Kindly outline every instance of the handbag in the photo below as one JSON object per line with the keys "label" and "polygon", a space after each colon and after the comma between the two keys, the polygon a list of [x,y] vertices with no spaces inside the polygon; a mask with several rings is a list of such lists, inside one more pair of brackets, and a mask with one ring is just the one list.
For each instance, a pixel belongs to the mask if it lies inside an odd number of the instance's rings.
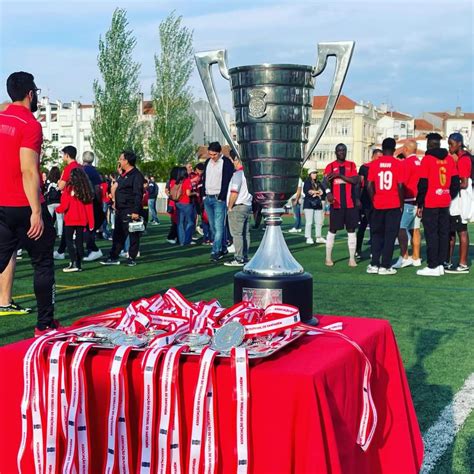
{"label": "handbag", "polygon": [[130,221],[128,224],[128,229],[129,233],[141,232],[145,231],[145,227],[143,218],[139,218],[138,220]]}

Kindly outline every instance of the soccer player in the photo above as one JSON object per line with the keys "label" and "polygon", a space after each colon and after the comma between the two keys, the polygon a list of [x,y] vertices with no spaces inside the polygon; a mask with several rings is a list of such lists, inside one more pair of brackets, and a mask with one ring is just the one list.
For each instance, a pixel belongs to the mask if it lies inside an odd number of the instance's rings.
{"label": "soccer player", "polygon": [[356,237],[355,230],[358,224],[359,218],[359,213],[355,206],[353,195],[353,187],[359,183],[359,179],[356,166],[354,162],[346,160],[347,148],[345,144],[340,143],[335,147],[336,160],[327,165],[324,174],[323,187],[326,190],[327,200],[330,204],[330,228],[326,240],[326,259],[325,264],[333,267],[332,252],[337,231],[346,228],[348,235],[349,263],[350,268],[358,266],[355,259],[356,245]]}
{"label": "soccer player", "polygon": [[371,245],[372,259],[367,268],[367,273],[383,275],[391,275],[396,274],[397,270],[391,267],[395,241],[399,230],[401,215],[403,207],[403,172],[401,161],[393,157],[397,142],[392,138],[385,138],[382,143],[383,155],[371,163],[369,170],[367,189],[373,205],[373,209],[371,217]]}
{"label": "soccer player", "polygon": [[361,191],[360,196],[361,205],[360,214],[360,221],[357,235],[356,258],[361,259],[362,247],[365,231],[369,225],[372,208],[372,203],[367,190],[367,186],[370,163],[383,155],[383,151],[380,149],[375,149],[372,151],[371,162],[366,163],[362,164],[359,169],[360,183],[360,187]]}
{"label": "soccer player", "polygon": [[[400,256],[397,262],[392,267],[398,269],[413,266],[417,267],[421,266],[421,260],[420,256],[421,248],[420,218],[416,214],[416,200],[418,184],[421,167],[421,160],[416,156],[417,144],[416,140],[411,140],[407,141],[404,147],[405,157],[401,162],[404,172],[404,205],[398,237],[400,248]],[[409,256],[408,249],[408,231],[411,235],[412,256]]]}
{"label": "soccer player", "polygon": [[440,147],[441,135],[431,132],[427,137],[427,150],[422,162],[418,186],[417,205],[417,215],[422,218],[427,248],[427,267],[417,271],[417,275],[438,277],[445,274],[443,264],[448,260],[450,226],[449,211],[451,199],[459,193],[459,178],[454,160],[448,153],[446,149]]}
{"label": "soccer player", "polygon": [[[471,201],[471,197],[466,191],[472,184],[471,176],[472,172],[472,165],[471,156],[468,152],[464,150],[463,137],[461,133],[454,133],[450,135],[448,140],[449,150],[455,161],[460,181],[460,192],[458,196],[452,200],[450,208],[450,242],[449,257],[444,269],[446,273],[465,274],[469,273],[468,260],[469,238],[467,223],[467,216],[462,215],[465,207],[465,200]],[[456,241],[456,232],[459,237],[459,265],[456,267],[450,262],[453,254]]]}

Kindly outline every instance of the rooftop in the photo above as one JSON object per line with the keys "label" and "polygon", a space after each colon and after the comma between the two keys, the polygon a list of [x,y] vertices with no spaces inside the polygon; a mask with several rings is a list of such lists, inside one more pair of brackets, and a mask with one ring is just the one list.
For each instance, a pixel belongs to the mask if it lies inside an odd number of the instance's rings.
{"label": "rooftop", "polygon": [[[343,94],[338,99],[335,108],[337,110],[353,110],[358,103]],[[328,101],[328,96],[313,96],[313,109],[321,110],[325,109]]]}

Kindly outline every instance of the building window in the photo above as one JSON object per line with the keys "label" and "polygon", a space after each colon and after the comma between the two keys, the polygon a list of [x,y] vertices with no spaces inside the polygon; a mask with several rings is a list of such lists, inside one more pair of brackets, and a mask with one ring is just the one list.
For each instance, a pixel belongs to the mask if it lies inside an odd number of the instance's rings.
{"label": "building window", "polygon": [[406,124],[405,123],[401,123],[400,126],[402,128],[406,128]]}
{"label": "building window", "polygon": [[59,137],[59,134],[57,133],[52,133],[52,137],[51,140],[54,141],[58,141]]}
{"label": "building window", "polygon": [[85,135],[84,137],[84,141],[89,142],[90,142],[91,137],[89,135]]}

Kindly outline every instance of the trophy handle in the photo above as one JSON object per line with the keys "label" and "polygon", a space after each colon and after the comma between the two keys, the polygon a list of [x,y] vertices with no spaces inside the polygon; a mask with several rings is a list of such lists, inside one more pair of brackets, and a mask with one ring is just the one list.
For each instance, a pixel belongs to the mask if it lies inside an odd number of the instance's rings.
{"label": "trophy handle", "polygon": [[331,42],[318,44],[318,55],[317,64],[312,74],[315,77],[321,74],[324,70],[327,64],[328,57],[332,56],[336,56],[336,67],[333,80],[326,107],[318,130],[314,138],[308,146],[303,164],[308,160],[319,141],[327,126],[331,117],[342,88],[353,53],[355,42],[349,41],[347,42]]}
{"label": "trophy handle", "polygon": [[227,141],[238,155],[238,146],[231,136],[230,130],[225,121],[216,91],[211,70],[213,64],[218,64],[220,72],[223,78],[230,81],[227,64],[227,50],[216,50],[212,51],[200,52],[195,54],[195,59],[198,71],[200,75],[211,109],[222,132]]}

